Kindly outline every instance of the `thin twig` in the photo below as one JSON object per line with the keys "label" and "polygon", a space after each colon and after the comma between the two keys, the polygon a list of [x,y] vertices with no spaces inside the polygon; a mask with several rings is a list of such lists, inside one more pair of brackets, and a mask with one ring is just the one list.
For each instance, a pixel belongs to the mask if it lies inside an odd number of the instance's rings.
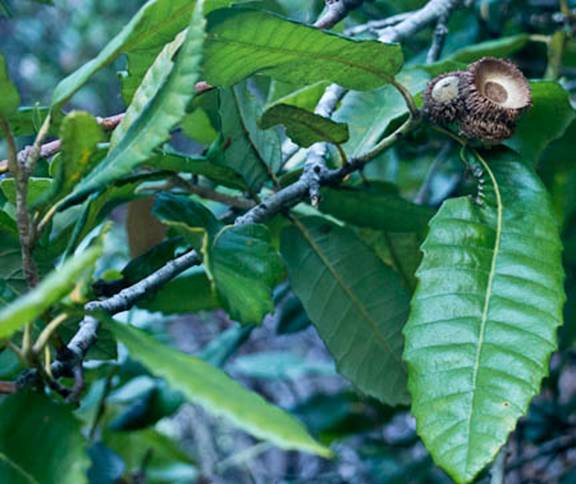
{"label": "thin twig", "polygon": [[[59,152],[61,148],[61,141],[59,139],[40,145],[38,159],[43,158],[50,158]],[[124,117],[124,113],[120,113],[109,117],[101,118],[97,118],[97,120],[104,130],[109,131],[113,130],[121,121]],[[8,171],[8,160],[2,160],[0,163],[0,174],[4,173]],[[22,150],[18,155],[25,155],[32,147],[28,147]]]}
{"label": "thin twig", "polygon": [[11,394],[16,393],[17,389],[17,386],[15,382],[5,381],[0,381],[0,394]]}
{"label": "thin twig", "polygon": [[[97,341],[97,331],[99,327],[99,321],[94,314],[102,312],[112,315],[128,310],[138,301],[147,295],[153,292],[181,273],[190,268],[201,263],[201,259],[195,251],[191,251],[170,261],[160,269],[133,285],[124,289],[112,297],[87,303],[84,308],[88,315],[81,321],[79,329],[67,346],[67,353],[65,358],[55,361],[51,366],[52,374],[56,379],[71,372],[84,358],[90,347]],[[21,377],[18,382],[18,386],[26,386],[38,380],[37,370],[30,370]]]}
{"label": "thin twig", "polygon": [[195,194],[205,199],[215,201],[232,207],[246,210],[254,207],[256,203],[252,200],[246,198],[227,195],[219,192],[211,188],[192,183],[178,176],[174,176],[173,179],[177,185],[179,185],[187,191],[193,194]]}
{"label": "thin twig", "polygon": [[15,180],[16,188],[16,218],[20,244],[23,270],[29,287],[34,287],[37,282],[37,273],[31,253],[31,228],[27,206],[28,179],[26,161],[30,150],[20,153],[17,152],[15,140],[9,125],[4,118],[0,118],[0,129],[2,130],[7,141],[8,153],[8,158],[5,162]]}
{"label": "thin twig", "polygon": [[[320,178],[325,169],[324,159],[328,151],[327,144],[323,142],[312,145],[306,159],[302,176],[302,180],[309,186],[309,197],[313,206],[316,206],[319,201],[320,193]],[[331,84],[325,91],[314,111],[318,115],[328,118],[332,116],[339,102],[345,94],[347,90],[336,84]]]}
{"label": "thin twig", "polygon": [[44,328],[34,344],[32,349],[34,354],[39,355],[44,348],[48,343],[50,339],[54,333],[68,318],[68,314],[62,313],[47,324]]}
{"label": "thin twig", "polygon": [[439,17],[434,33],[431,46],[427,54],[426,63],[431,64],[439,60],[444,47],[447,35],[449,31],[447,25],[448,20],[449,16],[449,12],[445,12],[447,13]]}

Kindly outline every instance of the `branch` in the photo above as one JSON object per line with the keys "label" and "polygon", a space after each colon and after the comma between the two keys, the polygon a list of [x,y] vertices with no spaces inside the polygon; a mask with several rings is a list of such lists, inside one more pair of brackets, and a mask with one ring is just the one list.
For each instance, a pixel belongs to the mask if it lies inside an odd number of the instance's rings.
{"label": "branch", "polygon": [[364,24],[358,25],[350,28],[345,31],[346,34],[353,36],[361,34],[368,31],[374,31],[374,32],[399,23],[406,19],[408,17],[414,13],[412,12],[404,12],[384,19],[372,20]]}
{"label": "branch", "polygon": [[[51,364],[51,374],[55,379],[69,374],[81,364],[89,349],[97,341],[97,332],[100,323],[95,315],[102,312],[112,315],[128,310],[138,301],[159,288],[186,270],[201,263],[201,259],[195,251],[190,251],[170,261],[160,269],[133,285],[106,299],[88,302],[84,308],[87,314],[80,324],[80,328],[68,344],[64,357]],[[38,380],[39,376],[37,370],[29,370],[18,379],[17,384],[19,388],[30,385]]]}
{"label": "branch", "polygon": [[11,394],[16,393],[17,389],[17,385],[13,382],[7,381],[0,381],[0,395],[5,394]]}
{"label": "branch", "polygon": [[227,195],[208,187],[193,183],[179,176],[172,177],[175,185],[179,185],[188,192],[199,196],[205,199],[215,201],[229,206],[230,207],[246,210],[254,207],[256,203],[252,200],[246,198]]}
{"label": "branch", "polygon": [[[309,180],[303,175],[297,182],[279,191],[256,206],[243,215],[237,218],[236,225],[255,223],[260,223],[306,199],[310,189]],[[329,170],[325,168],[317,174],[319,186],[335,185],[341,182],[351,173],[361,170],[366,164],[416,127],[420,121],[420,117],[414,118],[410,116],[407,121],[391,134],[380,142],[370,151],[356,158],[352,159],[342,167],[338,169]]]}
{"label": "branch", "polygon": [[400,42],[414,34],[439,18],[448,17],[453,9],[454,9],[460,4],[461,0],[431,0],[422,8],[418,10],[401,22],[393,26],[387,28],[379,35],[379,40],[386,43],[395,42]]}
{"label": "branch", "polygon": [[326,0],[326,8],[325,12],[314,24],[314,26],[320,29],[328,29],[332,27],[348,15],[350,11],[360,6],[363,2],[363,0]]}

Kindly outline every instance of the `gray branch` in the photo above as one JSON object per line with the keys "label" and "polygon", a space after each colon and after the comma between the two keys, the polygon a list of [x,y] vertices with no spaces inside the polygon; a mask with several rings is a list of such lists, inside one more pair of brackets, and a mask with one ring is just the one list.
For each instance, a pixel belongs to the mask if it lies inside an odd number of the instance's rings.
{"label": "gray branch", "polygon": [[345,18],[350,11],[360,6],[363,2],[363,0],[326,0],[326,8],[325,12],[314,24],[314,26],[320,29],[328,29],[332,27],[344,18]]}
{"label": "gray branch", "polygon": [[[128,310],[138,301],[159,288],[186,270],[201,263],[201,259],[195,251],[191,251],[172,260],[155,272],[133,285],[106,299],[88,302],[84,309],[89,314],[81,321],[79,329],[67,346],[67,354],[65,358],[55,361],[51,367],[52,377],[57,378],[67,375],[82,362],[90,347],[96,342],[99,325],[99,320],[92,314],[102,312],[112,315]],[[31,370],[23,375],[18,382],[19,387],[27,386],[36,381],[38,377],[36,370]]]}
{"label": "gray branch", "polygon": [[401,22],[393,26],[386,28],[380,35],[379,40],[383,42],[400,42],[414,34],[435,21],[439,18],[447,18],[453,9],[454,9],[460,4],[461,0],[432,0],[419,10],[418,10]]}

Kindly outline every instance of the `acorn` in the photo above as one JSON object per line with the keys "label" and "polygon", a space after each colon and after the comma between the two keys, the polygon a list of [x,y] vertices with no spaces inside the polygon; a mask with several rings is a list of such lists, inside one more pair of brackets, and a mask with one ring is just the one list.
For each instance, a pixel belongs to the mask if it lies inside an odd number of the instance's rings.
{"label": "acorn", "polygon": [[459,123],[460,131],[464,136],[481,141],[487,144],[497,144],[513,135],[519,115],[531,106],[531,95],[529,83],[520,70],[511,61],[486,57],[472,63],[464,74],[464,88],[463,97],[465,105],[464,113]]}
{"label": "acorn", "polygon": [[464,77],[465,72],[455,71],[440,75],[430,81],[424,94],[424,111],[431,121],[437,124],[448,124],[452,122],[462,114],[464,107],[463,94],[465,87]]}

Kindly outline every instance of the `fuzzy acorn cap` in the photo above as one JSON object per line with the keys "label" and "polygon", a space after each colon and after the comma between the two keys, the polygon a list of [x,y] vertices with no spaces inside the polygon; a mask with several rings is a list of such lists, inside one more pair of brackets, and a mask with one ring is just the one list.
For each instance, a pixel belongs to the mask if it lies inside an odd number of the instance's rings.
{"label": "fuzzy acorn cap", "polygon": [[476,118],[475,116],[466,115],[459,121],[460,134],[469,139],[474,140],[478,140],[487,145],[494,145],[499,144],[506,139],[510,138],[513,134],[515,129],[515,123],[511,122],[506,122],[491,120],[484,120]]}
{"label": "fuzzy acorn cap", "polygon": [[491,121],[513,125],[523,111],[531,107],[531,93],[529,83],[521,71],[510,61],[489,57],[485,57],[471,64],[466,72],[465,93],[466,112],[467,116],[485,122]]}
{"label": "fuzzy acorn cap", "polygon": [[452,122],[460,115],[464,108],[463,94],[465,87],[463,80],[464,72],[456,71],[440,75],[430,81],[424,94],[424,111],[431,121],[437,124],[447,124]]}

